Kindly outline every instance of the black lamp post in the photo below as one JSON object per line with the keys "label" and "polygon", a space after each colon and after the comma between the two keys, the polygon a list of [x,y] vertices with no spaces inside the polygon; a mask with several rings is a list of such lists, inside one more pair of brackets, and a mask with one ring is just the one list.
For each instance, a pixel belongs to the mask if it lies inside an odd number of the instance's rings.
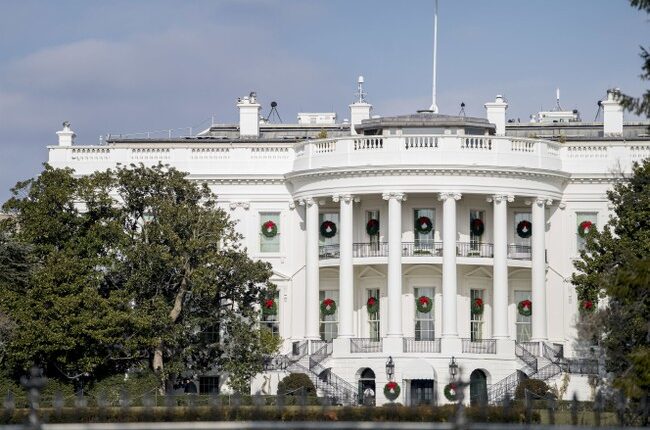
{"label": "black lamp post", "polygon": [[388,377],[389,381],[393,379],[395,365],[391,355],[389,358],[387,362],[386,363],[386,373]]}
{"label": "black lamp post", "polygon": [[455,360],[455,358],[453,355],[449,364],[449,369],[451,380],[454,381],[458,372],[458,366]]}

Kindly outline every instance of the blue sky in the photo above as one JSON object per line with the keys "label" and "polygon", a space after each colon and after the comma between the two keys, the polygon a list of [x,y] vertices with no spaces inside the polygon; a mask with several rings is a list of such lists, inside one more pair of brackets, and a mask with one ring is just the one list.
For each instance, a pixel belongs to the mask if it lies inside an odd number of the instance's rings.
{"label": "blue sky", "polygon": [[[364,74],[369,99],[378,115],[404,114],[430,106],[432,17],[433,0],[263,0],[177,1],[0,0],[0,200],[5,201],[14,182],[38,174],[63,120],[70,120],[81,144],[95,144],[107,132],[133,132],[199,125],[214,114],[218,122],[236,121],[235,99],[255,89],[266,111],[271,100],[277,101],[284,121],[294,121],[298,111],[336,111],[341,119],[348,117],[357,75]],[[440,0],[438,103],[442,113],[458,114],[460,101],[465,102],[467,115],[484,116],[483,104],[501,92],[509,101],[508,117],[526,119],[531,114],[554,105],[555,87],[561,88],[563,108],[579,108],[585,120],[593,120],[598,99],[603,97],[607,88],[616,86],[633,95],[643,92],[638,45],[648,43],[648,16],[630,7],[626,0]]]}

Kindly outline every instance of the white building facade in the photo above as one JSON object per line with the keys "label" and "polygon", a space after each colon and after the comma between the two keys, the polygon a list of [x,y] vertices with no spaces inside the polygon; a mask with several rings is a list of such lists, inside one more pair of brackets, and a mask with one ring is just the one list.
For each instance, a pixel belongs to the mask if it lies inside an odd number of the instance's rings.
{"label": "white building facade", "polygon": [[[487,119],[440,115],[427,112],[395,117],[370,117],[372,106],[361,97],[350,106],[352,122],[337,123],[335,114],[303,114],[296,125],[270,124],[260,120],[260,108],[254,93],[239,100],[240,124],[215,125],[196,136],[177,138],[146,138],[110,137],[101,145],[78,145],[68,124],[59,133],[59,145],[48,147],[51,166],[72,168],[80,175],[132,163],[167,164],[187,173],[192,180],[208,183],[235,222],[251,257],[271,262],[277,288],[277,314],[263,316],[264,323],[284,338],[283,355],[268,363],[268,371],[254,381],[253,390],[272,394],[279,379],[291,371],[309,374],[321,393],[346,404],[359,401],[358,396],[371,387],[378,405],[387,401],[382,390],[390,379],[402,388],[396,401],[408,404],[446,402],[444,387],[455,380],[449,369],[452,359],[461,369],[460,378],[470,381],[469,399],[495,402],[513,393],[519,380],[526,377],[542,379],[553,385],[568,372],[569,392],[577,389],[580,400],[589,400],[592,392],[586,380],[593,367],[575,369],[575,323],[581,304],[570,281],[574,262],[584,244],[583,229],[604,226],[612,212],[605,195],[621,173],[630,173],[632,163],[650,156],[648,124],[623,124],[623,111],[610,92],[604,102],[604,123],[561,122],[515,123],[506,121],[506,103],[501,96],[485,105]],[[392,375],[386,364],[389,358],[395,366]]]}

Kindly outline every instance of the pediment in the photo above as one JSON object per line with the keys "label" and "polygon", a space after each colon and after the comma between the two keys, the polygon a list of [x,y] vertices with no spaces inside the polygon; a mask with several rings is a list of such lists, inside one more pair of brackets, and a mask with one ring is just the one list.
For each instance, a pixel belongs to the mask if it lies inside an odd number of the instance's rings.
{"label": "pediment", "polygon": [[376,269],[372,266],[367,266],[359,273],[359,278],[385,278],[386,276],[385,274]]}
{"label": "pediment", "polygon": [[468,272],[464,275],[465,277],[474,278],[487,278],[492,279],[493,276],[492,271],[483,266],[480,266]]}

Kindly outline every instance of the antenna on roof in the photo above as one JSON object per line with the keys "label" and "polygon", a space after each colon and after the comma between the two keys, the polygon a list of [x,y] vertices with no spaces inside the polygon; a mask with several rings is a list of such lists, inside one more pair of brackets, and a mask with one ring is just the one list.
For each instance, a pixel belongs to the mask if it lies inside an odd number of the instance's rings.
{"label": "antenna on roof", "polygon": [[278,103],[272,100],[271,105],[271,109],[268,115],[265,120],[266,122],[271,123],[276,123],[276,118],[278,123],[282,124],[280,123],[284,122],[281,119],[281,118],[277,109]]}
{"label": "antenna on roof", "polygon": [[461,108],[459,114],[459,116],[463,116],[464,117],[466,116],[465,109],[465,103],[463,102],[461,102],[460,106]]}
{"label": "antenna on roof", "polygon": [[365,81],[363,76],[359,74],[358,80],[358,84],[357,91],[355,94],[357,98],[357,103],[364,103],[366,102],[365,97],[367,94],[363,89],[363,85]]}
{"label": "antenna on roof", "polygon": [[432,103],[430,109],[430,111],[434,113],[438,113],[438,108],[436,100],[436,80],[437,58],[437,32],[438,10],[438,0],[434,0],[434,11],[433,34],[433,71],[432,94]]}
{"label": "antenna on roof", "polygon": [[597,106],[598,106],[596,114],[594,120],[594,122],[596,122],[600,113],[602,110],[602,101],[600,100],[597,101]]}
{"label": "antenna on roof", "polygon": [[562,109],[560,105],[560,89],[558,88],[556,88],[556,110],[558,111],[562,111]]}

